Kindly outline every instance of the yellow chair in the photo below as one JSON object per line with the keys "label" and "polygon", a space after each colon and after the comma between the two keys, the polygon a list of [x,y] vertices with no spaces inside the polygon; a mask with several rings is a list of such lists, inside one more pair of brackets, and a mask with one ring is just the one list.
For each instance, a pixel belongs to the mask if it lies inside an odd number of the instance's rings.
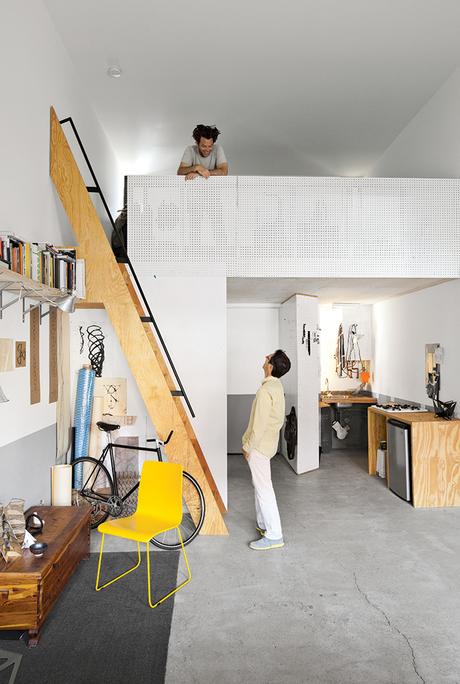
{"label": "yellow chair", "polygon": [[[182,466],[172,463],[164,463],[153,461],[146,461],[143,465],[138,493],[138,502],[136,512],[131,516],[105,522],[98,526],[98,531],[102,533],[102,537],[96,582],[96,592],[106,587],[138,568],[141,561],[140,542],[146,542],[148,578],[148,600],[150,607],[154,608],[171,596],[188,583],[192,578],[179,527],[182,520]],[[150,539],[160,533],[175,528],[177,529],[188,573],[187,579],[153,605],[151,598],[150,549]],[[105,534],[133,540],[137,542],[138,552],[138,560],[137,564],[125,572],[99,586],[99,582]]]}

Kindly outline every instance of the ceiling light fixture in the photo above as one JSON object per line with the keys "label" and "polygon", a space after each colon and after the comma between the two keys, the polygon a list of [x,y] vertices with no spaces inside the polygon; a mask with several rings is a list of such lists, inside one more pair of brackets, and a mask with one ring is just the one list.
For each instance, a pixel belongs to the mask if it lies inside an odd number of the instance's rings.
{"label": "ceiling light fixture", "polygon": [[112,65],[108,67],[107,71],[107,75],[112,78],[120,78],[122,74],[122,70],[119,66],[115,65]]}

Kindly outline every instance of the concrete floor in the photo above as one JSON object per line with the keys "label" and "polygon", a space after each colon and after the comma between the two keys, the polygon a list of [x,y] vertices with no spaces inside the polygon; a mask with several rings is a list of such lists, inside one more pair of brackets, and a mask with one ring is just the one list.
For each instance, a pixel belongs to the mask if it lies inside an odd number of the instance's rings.
{"label": "concrete floor", "polygon": [[187,548],[194,580],[176,596],[169,650],[166,684],[299,684],[460,683],[460,598],[459,589],[460,543],[460,509],[416,510],[389,492],[381,480],[367,475],[365,455],[336,451],[323,457],[320,470],[298,477],[279,456],[271,463],[287,545],[282,549],[262,553],[249,550],[246,544],[255,537],[253,497],[248,468],[242,457],[229,456],[229,537],[200,537]]}

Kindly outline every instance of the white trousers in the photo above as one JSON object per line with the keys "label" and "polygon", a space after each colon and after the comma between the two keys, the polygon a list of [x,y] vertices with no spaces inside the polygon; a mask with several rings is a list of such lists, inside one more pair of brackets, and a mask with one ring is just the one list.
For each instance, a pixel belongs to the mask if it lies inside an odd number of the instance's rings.
{"label": "white trousers", "polygon": [[255,492],[255,502],[257,521],[259,527],[266,530],[266,537],[269,539],[282,539],[282,531],[280,517],[275,494],[271,478],[270,459],[254,449],[250,449],[248,462],[251,472],[253,485]]}

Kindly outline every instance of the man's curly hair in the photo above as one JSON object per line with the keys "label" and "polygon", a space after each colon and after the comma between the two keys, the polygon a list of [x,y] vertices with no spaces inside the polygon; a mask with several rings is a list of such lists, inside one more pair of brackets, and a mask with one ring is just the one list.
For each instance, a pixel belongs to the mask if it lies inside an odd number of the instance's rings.
{"label": "man's curly hair", "polygon": [[201,124],[198,124],[193,131],[192,135],[197,144],[199,144],[202,137],[206,139],[212,139],[215,144],[220,132],[217,128],[218,127]]}

